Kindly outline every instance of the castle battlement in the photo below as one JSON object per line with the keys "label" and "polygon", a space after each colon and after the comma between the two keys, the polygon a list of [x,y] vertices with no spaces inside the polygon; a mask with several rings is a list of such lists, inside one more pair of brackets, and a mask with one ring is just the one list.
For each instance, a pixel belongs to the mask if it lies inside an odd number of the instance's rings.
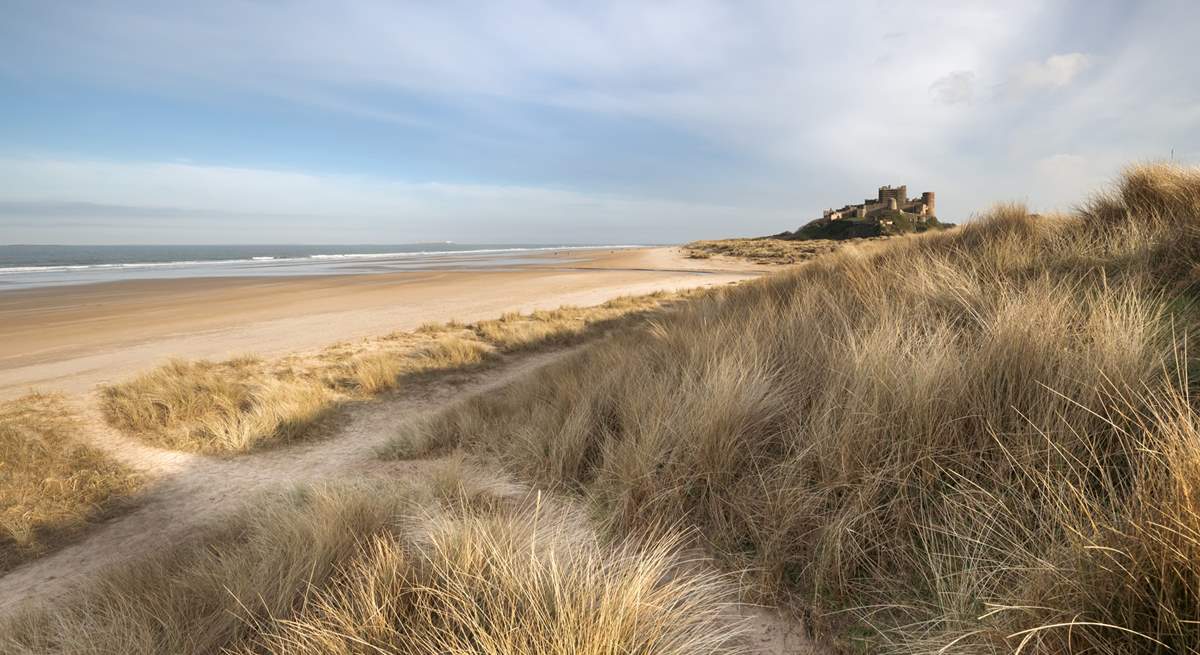
{"label": "castle battlement", "polygon": [[897,187],[887,186],[879,187],[876,198],[866,198],[862,203],[844,206],[838,209],[827,209],[820,220],[826,222],[842,220],[871,223],[891,224],[897,213],[904,214],[916,222],[923,223],[936,218],[936,202],[935,193],[930,191],[923,192],[919,198],[908,199],[906,184]]}

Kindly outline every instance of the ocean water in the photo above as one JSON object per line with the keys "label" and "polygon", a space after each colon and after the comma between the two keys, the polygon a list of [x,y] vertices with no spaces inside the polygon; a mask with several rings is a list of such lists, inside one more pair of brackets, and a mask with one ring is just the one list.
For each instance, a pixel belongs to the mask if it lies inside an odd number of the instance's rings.
{"label": "ocean water", "polygon": [[0,291],[6,290],[126,280],[169,278],[343,274],[464,268],[504,268],[532,262],[535,255],[551,251],[568,251],[599,248],[626,248],[632,245],[479,244],[423,243],[386,245],[232,245],[121,246],[0,245]]}

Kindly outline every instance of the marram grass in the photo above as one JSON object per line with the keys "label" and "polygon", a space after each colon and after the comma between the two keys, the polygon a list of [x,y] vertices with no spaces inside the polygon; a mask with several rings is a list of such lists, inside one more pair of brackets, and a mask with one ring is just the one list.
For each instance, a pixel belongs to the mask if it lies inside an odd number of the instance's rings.
{"label": "marram grass", "polygon": [[853,246],[777,275],[696,300],[639,334],[617,336],[499,393],[470,400],[398,435],[391,457],[462,448],[483,455],[536,484],[580,494],[616,535],[670,520],[697,527],[712,552],[743,575],[752,594],[808,611],[819,633],[854,651],[909,653],[1200,653],[1200,444],[1194,335],[1200,324],[1200,169],[1148,164],[1130,168],[1112,191],[1097,196],[1072,214],[1036,216],[1017,205],[1000,206],[954,231],[894,239],[867,249]]}

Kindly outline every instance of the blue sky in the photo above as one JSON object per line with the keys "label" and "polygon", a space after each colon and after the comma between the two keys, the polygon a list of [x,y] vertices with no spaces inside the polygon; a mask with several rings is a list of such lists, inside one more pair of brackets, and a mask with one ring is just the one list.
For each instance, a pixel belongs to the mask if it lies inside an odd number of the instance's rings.
{"label": "blue sky", "polygon": [[1020,200],[1039,210],[1069,207],[1134,161],[1169,157],[1200,164],[1200,58],[1192,51],[1200,10],[1196,2],[702,2],[317,2],[212,0],[208,2],[0,2],[0,243],[392,243],[437,240],[468,242],[666,242],[791,230],[829,207],[862,198],[883,183],[907,183],[911,191],[937,190],[940,216],[959,222],[997,201]]}

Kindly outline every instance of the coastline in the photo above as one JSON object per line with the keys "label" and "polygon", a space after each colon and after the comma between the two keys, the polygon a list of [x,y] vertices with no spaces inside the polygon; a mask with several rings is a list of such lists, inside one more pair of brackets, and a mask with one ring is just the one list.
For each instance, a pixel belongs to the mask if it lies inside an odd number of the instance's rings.
{"label": "coastline", "polygon": [[498,316],[504,312],[554,308],[565,304],[592,305],[618,296],[724,284],[759,274],[759,270],[743,264],[690,261],[674,247],[545,252],[522,264],[494,269],[457,269],[301,276],[214,277],[131,280],[0,292],[0,398],[11,398],[32,390],[86,393],[98,384],[116,381],[172,357],[220,358],[249,353],[267,355],[309,350],[337,342],[414,328],[429,321],[476,320]]}
{"label": "coastline", "polygon": [[0,246],[0,293],[5,291],[165,278],[298,277],[454,269],[490,269],[534,263],[547,254],[565,256],[580,252],[646,248],[655,246],[619,245],[576,246],[475,244],[450,250],[430,250],[420,244],[389,246],[135,246],[98,246],[92,249],[80,246]]}

